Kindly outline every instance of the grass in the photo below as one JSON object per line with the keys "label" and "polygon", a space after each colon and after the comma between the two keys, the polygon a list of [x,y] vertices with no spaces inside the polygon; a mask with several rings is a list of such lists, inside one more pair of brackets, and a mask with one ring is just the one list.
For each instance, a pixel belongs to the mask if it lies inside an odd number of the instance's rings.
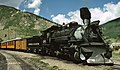
{"label": "grass", "polygon": [[57,66],[56,66],[49,67],[49,70],[62,70],[64,69],[59,69],[59,67]]}
{"label": "grass", "polygon": [[29,59],[35,62],[40,63],[43,67],[47,67],[49,64],[42,61],[38,58],[31,58]]}
{"label": "grass", "polygon": [[116,52],[114,50],[112,54],[113,56],[114,57],[120,57],[120,52]]}
{"label": "grass", "polygon": [[112,58],[120,62],[120,52],[118,51],[113,51],[112,56]]}
{"label": "grass", "polygon": [[50,66],[49,63],[46,63],[40,60],[40,58],[34,57],[30,58],[27,59],[29,59],[36,63],[39,63],[41,65],[39,66],[45,67],[49,70],[64,70],[66,69],[61,69],[57,66]]}
{"label": "grass", "polygon": [[116,18],[118,19],[115,19],[106,23],[102,25],[103,31],[103,35],[108,38],[105,39],[110,41],[109,42],[109,43],[114,42],[120,42],[120,30],[119,32],[120,28],[120,18]]}
{"label": "grass", "polygon": [[[4,40],[6,40],[7,37],[8,40],[8,38],[12,39],[16,37],[27,38],[25,37],[39,35],[41,34],[41,31],[45,30],[53,25],[57,25],[53,22],[51,22],[51,21],[44,18],[40,16],[35,15],[31,13],[25,12],[23,12],[12,7],[0,5],[0,34],[1,32],[0,37]],[[6,37],[4,37],[5,33],[6,35]]]}

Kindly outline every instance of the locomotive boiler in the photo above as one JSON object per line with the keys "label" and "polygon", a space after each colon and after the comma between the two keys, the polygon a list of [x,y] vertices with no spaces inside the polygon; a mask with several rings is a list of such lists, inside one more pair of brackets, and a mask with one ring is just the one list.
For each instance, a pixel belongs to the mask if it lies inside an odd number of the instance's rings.
{"label": "locomotive boiler", "polygon": [[53,26],[50,28],[44,31],[44,36],[46,36],[44,40],[43,41],[44,46],[48,47],[47,48],[47,53],[52,54],[50,55],[60,56],[64,58],[65,58],[65,56],[69,57],[66,59],[71,59],[76,62],[83,62],[89,64],[113,64],[112,60],[110,59],[112,56],[112,51],[109,47],[109,46],[104,40],[102,36],[102,32],[100,27],[99,24],[100,21],[98,20],[99,21],[90,22],[91,16],[91,14],[89,10],[87,10],[89,9],[85,7],[80,9],[80,16],[83,21],[84,25],[80,25],[76,22],[71,22],[67,24],[64,26]]}

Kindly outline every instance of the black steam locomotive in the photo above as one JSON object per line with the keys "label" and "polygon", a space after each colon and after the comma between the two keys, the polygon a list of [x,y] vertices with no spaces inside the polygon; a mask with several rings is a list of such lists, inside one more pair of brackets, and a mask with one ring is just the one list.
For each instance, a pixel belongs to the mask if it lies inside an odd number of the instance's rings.
{"label": "black steam locomotive", "polygon": [[113,64],[112,60],[110,59],[112,56],[112,52],[110,48],[109,50],[109,45],[105,43],[102,37],[102,32],[100,27],[99,24],[100,21],[98,20],[99,21],[90,22],[91,17],[91,13],[89,12],[88,8],[85,7],[80,9],[80,17],[82,18],[84,25],[80,25],[76,22],[71,22],[64,26],[53,26],[44,31],[43,32],[43,36],[42,34],[43,39],[43,43],[44,51],[41,52],[43,52],[53,56],[59,56],[65,58],[66,55],[67,57],[67,59],[71,59],[76,62],[82,62],[90,64]]}
{"label": "black steam locomotive", "polygon": [[112,56],[112,50],[110,49],[108,44],[106,44],[102,37],[102,32],[100,27],[99,24],[100,21],[98,21],[90,22],[91,17],[91,13],[89,12],[88,8],[85,7],[80,9],[80,17],[82,18],[84,25],[80,25],[76,22],[71,22],[66,25],[62,26],[58,25],[57,26],[53,26],[43,31],[42,35],[39,37],[40,36],[29,38],[21,39],[17,39],[1,42],[1,44],[0,48],[3,49],[23,50],[25,51],[32,52],[37,52],[42,54],[44,55],[48,54],[47,55],[55,56],[72,60],[75,62],[79,63],[80,62],[91,64],[113,64],[112,60],[110,59]]}

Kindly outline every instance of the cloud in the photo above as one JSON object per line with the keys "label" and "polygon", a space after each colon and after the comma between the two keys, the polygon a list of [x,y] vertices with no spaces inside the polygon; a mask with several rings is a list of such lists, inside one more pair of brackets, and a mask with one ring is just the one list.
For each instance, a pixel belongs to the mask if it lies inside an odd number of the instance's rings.
{"label": "cloud", "polygon": [[12,6],[13,7],[17,8],[19,5],[23,0],[0,0],[0,5]]}
{"label": "cloud", "polygon": [[[73,12],[69,12],[67,15],[61,14],[56,15],[58,16],[52,15],[51,16],[53,21],[58,23],[62,25],[64,21],[65,25],[66,24],[72,21],[76,21],[80,23],[82,22],[80,22],[81,20],[79,16],[80,12],[79,14],[79,10],[77,10]],[[70,18],[65,18],[68,17]]]}
{"label": "cloud", "polygon": [[39,7],[38,9],[37,7],[34,11],[34,14],[39,15],[40,11]]}
{"label": "cloud", "polygon": [[28,4],[28,8],[37,8],[42,4],[42,0],[33,0],[33,2]]}
{"label": "cloud", "polygon": [[[102,24],[109,21],[114,19],[120,17],[120,2],[116,3],[118,4],[113,4],[112,2],[110,3],[105,4],[103,8],[102,9],[98,7],[96,8],[91,8],[89,9],[91,13],[92,19],[91,17],[91,21],[100,20],[100,24]],[[53,21],[58,23],[61,24],[64,22],[67,23],[72,21],[76,21],[80,24],[82,24],[82,20],[80,18],[80,14],[79,10],[74,11],[70,12],[69,13],[65,15],[66,14],[59,14],[55,16],[56,15],[52,15],[52,17],[51,17]]]}
{"label": "cloud", "polygon": [[68,23],[70,20],[65,17],[65,15],[61,14],[56,15],[58,16],[51,15],[53,21],[58,23],[63,24],[63,22],[66,23]]}
{"label": "cloud", "polygon": [[33,2],[28,4],[28,8],[36,9],[34,10],[34,14],[39,15],[40,11],[40,8],[39,8],[42,3],[42,0],[33,0],[31,1]]}
{"label": "cloud", "polygon": [[91,14],[92,18],[91,20],[93,21],[94,20],[100,20],[101,21],[101,25],[102,24],[109,21],[114,19],[120,17],[120,2],[119,2],[116,4],[111,3],[105,4],[103,9],[97,8],[92,8],[90,9],[92,16]]}

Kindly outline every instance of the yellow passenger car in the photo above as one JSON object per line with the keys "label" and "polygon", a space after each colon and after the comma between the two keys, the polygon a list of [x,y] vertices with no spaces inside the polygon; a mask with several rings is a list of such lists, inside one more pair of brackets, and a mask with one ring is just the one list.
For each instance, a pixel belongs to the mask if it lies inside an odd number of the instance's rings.
{"label": "yellow passenger car", "polygon": [[14,49],[15,47],[15,40],[9,40],[11,41],[7,41],[7,49]]}
{"label": "yellow passenger car", "polygon": [[6,49],[7,47],[7,42],[3,41],[5,42],[1,42],[1,49]]}
{"label": "yellow passenger car", "polygon": [[22,45],[21,50],[27,50],[27,45],[26,41],[27,43],[26,39],[23,39],[22,41]]}
{"label": "yellow passenger car", "polygon": [[26,43],[26,39],[20,39],[15,41],[16,43],[16,48],[14,49],[19,50],[26,50],[27,48]]}
{"label": "yellow passenger car", "polygon": [[22,46],[22,40],[16,40],[16,48],[14,49],[19,50],[20,50]]}
{"label": "yellow passenger car", "polygon": [[35,37],[25,38],[21,39],[23,38],[18,38],[14,39],[1,42],[1,48],[4,49],[12,49],[16,50],[27,51],[36,52],[40,50],[41,48],[40,47],[42,43],[42,42],[39,36],[37,36]]}

